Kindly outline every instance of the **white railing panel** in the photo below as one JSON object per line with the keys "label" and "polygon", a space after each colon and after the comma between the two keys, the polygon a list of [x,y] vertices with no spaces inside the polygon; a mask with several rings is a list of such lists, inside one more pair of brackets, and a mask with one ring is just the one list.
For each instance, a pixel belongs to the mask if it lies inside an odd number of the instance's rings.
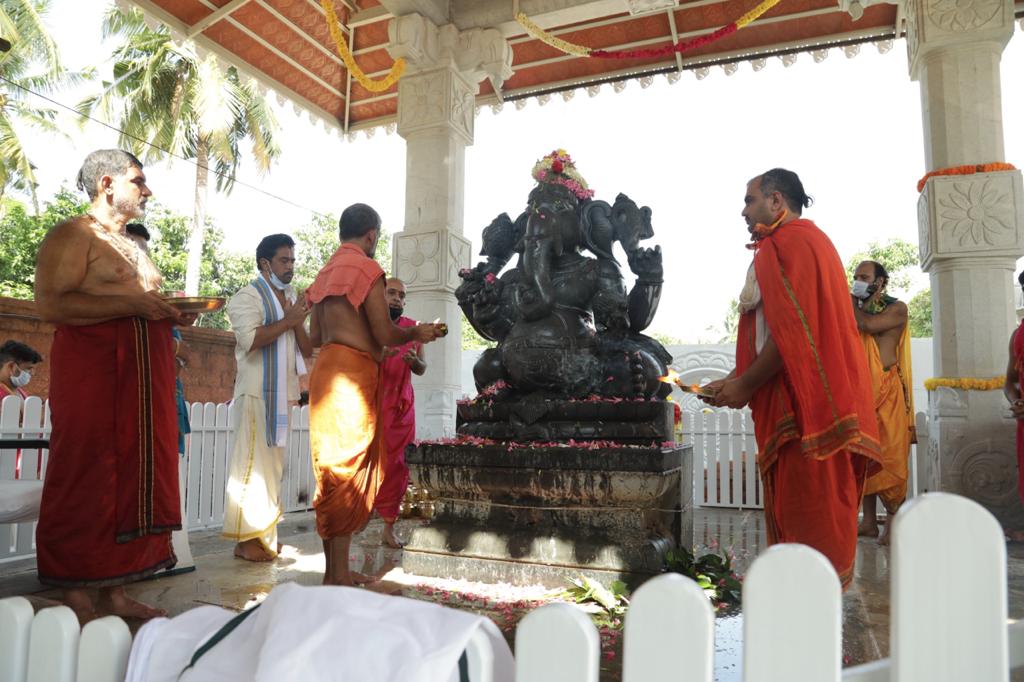
{"label": "white railing panel", "polygon": [[471,636],[466,646],[467,666],[468,677],[471,682],[493,682],[494,676],[494,652],[493,645],[482,627],[478,627]]}
{"label": "white railing panel", "polygon": [[678,574],[669,573],[650,580],[637,589],[631,600],[625,623],[623,658],[623,682],[643,682],[672,679],[694,682],[711,682],[713,677],[714,633],[714,612],[707,597],[694,581]]}
{"label": "white railing panel", "polygon": [[0,600],[0,682],[24,682],[27,675],[30,636],[34,612],[30,602],[22,597],[13,597]]}
{"label": "white railing panel", "polygon": [[228,405],[222,403],[216,406],[215,421],[215,432],[212,456],[213,464],[213,478],[211,491],[213,496],[211,511],[208,527],[222,526],[225,512],[225,500],[228,469],[228,463],[234,442],[233,435],[235,431],[233,419],[233,409]]}
{"label": "white railing panel", "polygon": [[891,624],[892,682],[950,682],[968,680],[975,682],[1004,682],[1008,680],[1007,575],[1005,539],[999,523],[988,511],[972,500],[947,493],[927,493],[907,503],[894,518],[892,551]]}
{"label": "white railing panel", "polygon": [[108,616],[91,621],[82,629],[79,645],[77,668],[77,682],[122,682],[125,678],[132,641],[132,636],[126,623],[119,617]]}
{"label": "white railing panel", "polygon": [[553,603],[534,610],[521,620],[516,630],[515,640],[516,664],[515,682],[598,682],[600,648],[599,635],[589,616],[575,606],[563,603]]}
{"label": "white railing panel", "polygon": [[204,412],[202,404],[194,403],[189,406],[189,416],[191,433],[186,437],[186,513],[188,526],[192,529],[198,529],[200,521],[201,477],[201,464],[202,434],[205,427],[204,420]]}
{"label": "white railing panel", "polygon": [[216,437],[216,428],[217,406],[212,403],[204,403],[203,408],[203,422],[206,427],[200,434],[201,447],[200,490],[200,509],[199,522],[201,528],[208,528],[216,524],[216,520],[214,509],[215,483],[214,479],[215,459],[214,452]]}
{"label": "white railing panel", "polygon": [[[47,404],[37,397],[30,397],[23,401],[20,397],[7,395],[0,402],[0,439],[48,439],[50,433]],[[44,448],[0,448],[0,480],[41,480],[45,469],[48,450]],[[16,524],[0,524],[0,562],[30,556],[35,552],[35,520]],[[20,453],[20,472],[18,465]]]}
{"label": "white railing panel", "polygon": [[790,680],[825,682],[839,682],[841,670],[841,589],[839,580],[830,562],[819,552],[807,546],[792,544],[780,544],[769,548],[754,561],[747,574],[743,588],[744,613],[743,682],[779,682]]}
{"label": "white railing panel", "polygon": [[34,617],[30,633],[28,671],[27,678],[28,682],[76,682],[77,657],[80,633],[79,621],[72,610],[65,606],[57,606],[43,609]]}

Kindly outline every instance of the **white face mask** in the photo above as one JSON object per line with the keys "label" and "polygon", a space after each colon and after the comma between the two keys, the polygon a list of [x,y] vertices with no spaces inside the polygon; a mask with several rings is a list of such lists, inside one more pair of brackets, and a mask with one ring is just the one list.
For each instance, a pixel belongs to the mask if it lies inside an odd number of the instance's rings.
{"label": "white face mask", "polygon": [[276,274],[271,271],[270,274],[270,282],[275,288],[279,290],[283,290],[286,288],[287,284],[281,280]]}
{"label": "white face mask", "polygon": [[869,291],[870,283],[861,280],[857,280],[852,283],[851,292],[854,297],[864,300],[870,297],[872,292]]}
{"label": "white face mask", "polygon": [[17,388],[25,387],[31,380],[31,373],[26,370],[19,369],[19,374],[13,375],[10,379],[11,384]]}

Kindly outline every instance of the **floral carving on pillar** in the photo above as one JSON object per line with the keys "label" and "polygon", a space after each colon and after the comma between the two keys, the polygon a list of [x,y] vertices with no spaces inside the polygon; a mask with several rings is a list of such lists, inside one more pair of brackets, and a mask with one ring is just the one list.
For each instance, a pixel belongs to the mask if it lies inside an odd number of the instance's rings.
{"label": "floral carving on pillar", "polygon": [[960,246],[970,245],[979,246],[1005,246],[1015,242],[1013,219],[1012,194],[998,189],[990,178],[977,182],[952,183],[951,191],[938,199],[941,229],[950,233]]}
{"label": "floral carving on pillar", "polygon": [[979,28],[987,24],[995,18],[1004,3],[1000,0],[931,0],[928,7],[928,16],[935,25],[944,30],[959,33]]}
{"label": "floral carving on pillar", "polygon": [[973,442],[957,452],[952,461],[952,474],[960,480],[963,494],[981,503],[994,511],[1009,510],[1015,507],[1018,501],[1015,449],[1011,442],[997,441],[985,439]]}
{"label": "floral carving on pillar", "polygon": [[1006,171],[963,176],[931,177],[919,199],[918,216],[922,266],[928,271],[934,259],[946,259],[963,254],[1019,257],[1024,247],[1024,192],[1019,171]]}
{"label": "floral carving on pillar", "polygon": [[440,233],[435,232],[417,234],[402,233],[396,236],[396,276],[410,287],[429,285],[437,285],[441,283]]}
{"label": "floral carving on pillar", "polygon": [[470,267],[470,251],[471,247],[470,242],[459,236],[450,233],[448,241],[447,286],[454,290],[462,283],[462,279],[458,275],[460,269],[466,267]]}

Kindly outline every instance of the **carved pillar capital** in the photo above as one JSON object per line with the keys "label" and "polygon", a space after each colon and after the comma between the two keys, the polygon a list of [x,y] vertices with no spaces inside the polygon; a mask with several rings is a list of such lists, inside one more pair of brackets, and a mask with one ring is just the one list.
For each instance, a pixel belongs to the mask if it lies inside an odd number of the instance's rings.
{"label": "carved pillar capital", "polygon": [[942,268],[942,261],[966,258],[988,258],[1005,259],[1011,264],[1024,254],[1024,187],[1020,170],[962,176],[938,176],[929,179],[918,200],[919,246],[922,268],[926,271]]}
{"label": "carved pillar capital", "polygon": [[1013,34],[1014,12],[1014,0],[905,0],[908,59],[911,77],[916,80],[922,63],[932,54],[951,48],[988,46],[1000,53]]}
{"label": "carved pillar capital", "polygon": [[457,274],[461,268],[469,266],[471,245],[468,240],[447,230],[438,230],[427,232],[402,232],[395,235],[395,253],[394,260],[396,276],[403,281],[410,293],[425,290],[453,293],[462,281]]}

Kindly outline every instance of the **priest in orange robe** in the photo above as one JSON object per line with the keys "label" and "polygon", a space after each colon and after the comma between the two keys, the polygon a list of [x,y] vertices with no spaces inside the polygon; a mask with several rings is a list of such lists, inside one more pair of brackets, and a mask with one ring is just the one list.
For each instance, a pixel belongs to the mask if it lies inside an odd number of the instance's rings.
{"label": "priest in orange robe", "polygon": [[[863,342],[871,375],[882,450],[881,470],[869,477],[864,491],[863,516],[858,532],[860,536],[877,537],[879,544],[888,545],[892,517],[906,499],[909,474],[909,458],[911,445],[917,441],[912,389],[911,352],[907,304],[887,295],[888,274],[883,265],[874,261],[863,261],[856,269],[852,288],[854,313]],[[876,515],[877,499],[882,501],[887,513],[886,521],[880,535]]]}
{"label": "priest in orange robe", "polygon": [[385,443],[380,421],[382,393],[381,366],[384,346],[399,346],[411,341],[430,342],[442,334],[442,327],[431,323],[401,328],[391,322],[384,290],[384,270],[373,260],[381,225],[379,215],[366,204],[355,204],[344,210],[340,222],[341,245],[306,292],[307,302],[313,306],[310,335],[313,345],[322,347],[310,378],[310,442],[317,487],[314,502],[318,533],[323,540],[326,559],[324,584],[350,585],[370,579],[350,570],[348,560],[351,536],[365,526],[381,485],[385,460]]}
{"label": "priest in orange robe", "polygon": [[858,513],[868,468],[877,468],[880,451],[870,377],[863,348],[849,302],[849,290],[842,262],[829,238],[813,223],[800,215],[811,202],[795,172],[775,168],[748,182],[742,214],[752,235],[754,256],[739,303],[741,315],[737,343],[737,366],[729,376],[712,384],[714,405],[740,408],[749,404],[754,422],[769,544],[796,542],[814,547],[831,561],[845,590],[852,578],[856,550]]}

